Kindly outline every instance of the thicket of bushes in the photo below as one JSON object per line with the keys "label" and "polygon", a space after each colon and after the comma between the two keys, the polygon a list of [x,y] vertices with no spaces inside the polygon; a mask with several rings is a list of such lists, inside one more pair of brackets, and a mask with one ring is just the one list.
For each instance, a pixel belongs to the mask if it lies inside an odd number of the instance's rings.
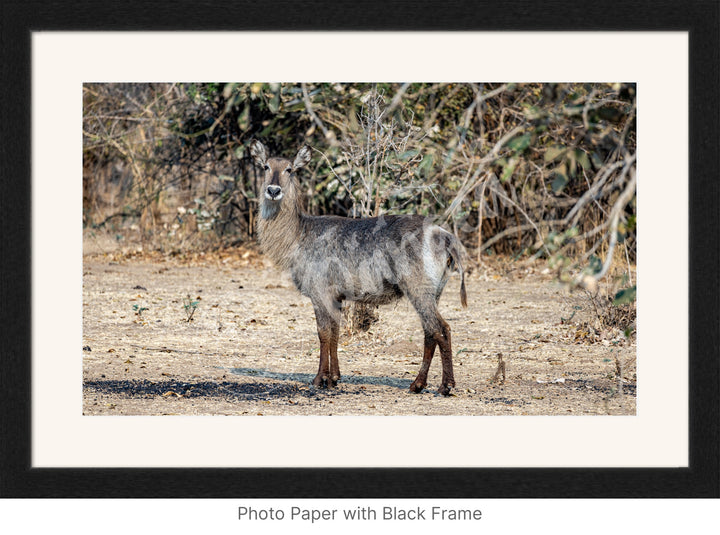
{"label": "thicket of bushes", "polygon": [[135,238],[164,251],[237,244],[253,239],[260,177],[246,150],[251,138],[260,138],[274,154],[292,156],[303,142],[314,148],[314,159],[302,179],[308,213],[362,216],[384,213],[418,212],[432,216],[459,235],[473,259],[492,254],[548,258],[552,267],[576,274],[578,282],[605,276],[612,251],[628,265],[634,263],[636,248],[635,172],[636,160],[636,86],[628,83],[483,83],[349,84],[205,83],[201,84],[85,84],[84,89],[84,223],[87,229],[106,228],[127,239]]}

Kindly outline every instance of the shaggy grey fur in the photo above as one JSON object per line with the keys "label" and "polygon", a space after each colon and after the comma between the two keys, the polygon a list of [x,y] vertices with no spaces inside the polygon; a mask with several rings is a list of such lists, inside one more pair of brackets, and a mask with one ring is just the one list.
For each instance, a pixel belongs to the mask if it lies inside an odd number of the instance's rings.
{"label": "shaggy grey fur", "polygon": [[439,391],[446,396],[454,385],[450,328],[437,311],[437,303],[451,273],[458,270],[461,276],[461,303],[466,307],[466,295],[461,256],[462,246],[452,234],[433,224],[430,219],[416,215],[392,215],[361,219],[354,219],[332,216],[309,216],[301,209],[297,171],[310,161],[310,148],[302,147],[293,161],[280,158],[268,158],[266,148],[257,140],[250,145],[251,154],[256,164],[265,170],[258,224],[259,240],[264,251],[278,266],[289,270],[295,285],[301,293],[311,299],[315,311],[320,342],[320,363],[318,373],[313,382],[315,386],[334,386],[340,378],[337,348],[342,301],[346,300],[374,304],[386,304],[406,296],[419,314],[425,336],[423,363],[417,377],[410,387],[413,392],[420,392],[426,385],[427,375],[436,345],[440,347],[443,374]]}

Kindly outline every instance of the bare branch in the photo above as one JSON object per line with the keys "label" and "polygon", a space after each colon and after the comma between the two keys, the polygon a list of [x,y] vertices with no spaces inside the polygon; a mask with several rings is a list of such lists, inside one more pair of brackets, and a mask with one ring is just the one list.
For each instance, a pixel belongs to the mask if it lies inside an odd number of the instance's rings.
{"label": "bare branch", "polygon": [[617,244],[617,233],[620,217],[625,208],[635,195],[636,175],[634,168],[629,170],[631,177],[624,190],[618,198],[613,207],[610,216],[611,223],[609,232],[610,238],[607,255],[600,272],[592,275],[581,273],[576,278],[576,284],[580,285],[591,291],[597,286],[597,282],[606,276],[612,263],[614,250]]}
{"label": "bare branch", "polygon": [[305,83],[301,83],[301,87],[303,95],[303,101],[305,105],[306,110],[310,116],[323,133],[326,139],[333,145],[335,140],[335,135],[331,131],[326,128],[324,124],[317,115],[314,110],[310,99],[308,93],[307,88]]}

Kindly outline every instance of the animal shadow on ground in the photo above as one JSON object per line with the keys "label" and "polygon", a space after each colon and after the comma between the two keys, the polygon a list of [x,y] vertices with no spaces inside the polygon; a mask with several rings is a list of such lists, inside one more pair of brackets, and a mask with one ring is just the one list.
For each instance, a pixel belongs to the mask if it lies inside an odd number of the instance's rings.
{"label": "animal shadow on ground", "polygon": [[[295,381],[306,384],[311,384],[315,376],[311,374],[297,373],[287,373],[275,372],[263,369],[247,368],[229,368],[228,371],[236,375],[251,376],[256,376],[284,381]],[[379,385],[388,386],[404,390],[410,389],[411,379],[401,379],[384,377],[357,375],[348,375],[342,377],[341,382],[338,386],[343,384],[364,385]]]}

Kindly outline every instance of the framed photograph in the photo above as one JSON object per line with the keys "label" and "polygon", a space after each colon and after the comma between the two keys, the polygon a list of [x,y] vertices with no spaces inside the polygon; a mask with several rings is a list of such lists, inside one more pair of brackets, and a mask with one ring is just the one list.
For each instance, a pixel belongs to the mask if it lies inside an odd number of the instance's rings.
{"label": "framed photograph", "polygon": [[[363,5],[325,2],[209,4],[199,21],[196,4],[98,5],[89,10],[32,2],[3,9],[3,232],[2,471],[0,497],[329,498],[718,497],[718,60],[718,5],[697,1],[605,6],[449,3]],[[344,302],[393,303],[356,320]],[[604,276],[621,263],[612,286]]]}

